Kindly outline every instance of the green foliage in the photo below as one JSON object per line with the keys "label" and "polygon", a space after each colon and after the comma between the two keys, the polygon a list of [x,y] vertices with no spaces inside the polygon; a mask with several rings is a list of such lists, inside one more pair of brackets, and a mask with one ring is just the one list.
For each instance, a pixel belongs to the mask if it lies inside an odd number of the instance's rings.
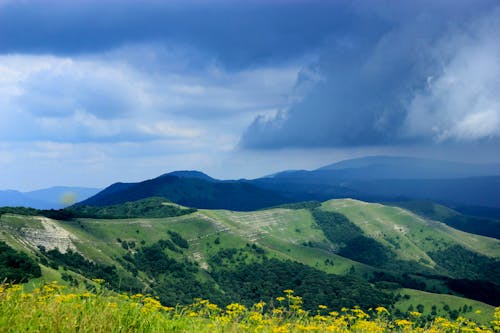
{"label": "green foliage", "polygon": [[500,303],[500,285],[493,282],[477,280],[463,279],[450,279],[448,283],[449,288],[455,292],[466,297],[478,300],[496,306]]}
{"label": "green foliage", "polygon": [[152,244],[154,245],[141,248],[133,257],[133,262],[136,268],[146,273],[153,278],[158,278],[162,273],[179,271],[183,276],[188,271],[192,271],[184,265],[180,264],[175,260],[167,255],[164,251],[164,247],[159,243]]}
{"label": "green foliage", "polygon": [[339,246],[338,254],[353,260],[378,267],[384,266],[390,258],[395,257],[392,253],[382,245],[374,240],[363,235],[363,231],[345,216],[339,213],[320,210],[321,209],[313,209],[312,214],[317,223],[323,231],[328,240]]}
{"label": "green foliage", "polygon": [[[181,251],[171,240],[164,240],[162,239],[158,241],[158,245],[163,249],[168,249],[174,252],[181,253],[182,253],[182,249]],[[143,243],[142,245],[144,245]]]}
{"label": "green foliage", "polygon": [[[401,286],[437,293],[453,293],[495,304],[496,284],[478,279],[493,279],[487,271],[494,272],[496,262],[485,261],[483,256],[473,256],[460,250],[436,254],[449,262],[444,264],[428,256],[430,251],[439,252],[454,244],[463,244],[473,254],[483,253],[498,259],[498,242],[491,239],[462,233],[434,223],[430,223],[400,209],[346,200],[335,200],[318,208],[293,210],[277,209],[247,213],[201,210],[195,215],[148,220],[143,218],[119,221],[83,219],[68,223],[13,215],[3,216],[0,227],[6,238],[20,248],[26,247],[33,232],[51,233],[50,225],[64,229],[70,233],[79,253],[64,253],[65,258],[43,253],[39,255],[41,264],[57,269],[61,265],[65,272],[43,269],[44,277],[49,280],[63,279],[73,285],[83,281],[80,274],[88,278],[104,278],[107,282],[106,287],[117,291],[130,290],[158,296],[165,305],[188,304],[196,297],[209,298],[221,305],[241,300],[248,304],[259,299],[248,299],[252,292],[269,300],[284,287],[312,295],[307,306],[313,308],[315,304],[325,303],[320,292],[324,289],[332,291],[331,298],[341,299],[336,303],[327,303],[330,306],[341,304],[360,304],[359,295],[372,295],[373,290],[395,292]],[[353,284],[353,294],[334,293],[336,286]],[[453,274],[462,261],[479,264],[474,268],[463,268],[463,273]],[[327,277],[327,272],[348,275],[347,280]],[[476,280],[454,279],[450,277],[464,276],[466,271],[476,272],[469,277]],[[413,305],[424,304],[426,312],[431,313],[431,305],[419,299]],[[300,266],[301,274],[295,260],[309,266],[312,271]],[[428,268],[414,260],[419,259],[426,260]],[[12,212],[38,213],[26,209]],[[304,281],[318,289],[303,287]],[[343,214],[328,213],[329,209]],[[279,271],[273,271],[270,262]],[[360,264],[346,258],[368,264]],[[101,266],[98,270],[91,265]],[[409,308],[407,303],[402,312]],[[160,206],[165,199],[159,199]],[[485,267],[485,273],[478,267]],[[120,205],[123,210],[128,205]]]}
{"label": "green foliage", "polygon": [[401,287],[409,288],[419,290],[428,290],[425,281],[424,283],[424,278],[416,276],[412,276],[405,272],[401,273],[397,272],[391,273],[378,271],[373,273],[373,275],[370,281],[375,282],[378,286],[381,282],[383,286],[386,283],[390,283],[394,285],[398,285]]}
{"label": "green foliage", "polygon": [[207,282],[201,281],[198,277],[199,270],[196,264],[189,261],[180,261],[173,258],[168,255],[164,250],[172,243],[169,241],[162,240],[150,246],[140,248],[134,255],[127,254],[124,258],[132,264],[136,270],[145,273],[148,278],[152,281],[150,284],[151,292],[158,297],[163,304],[188,304],[194,301],[195,297],[210,297],[216,300],[220,300],[221,295],[219,291],[215,289],[213,281]]}
{"label": "green foliage", "polygon": [[500,285],[498,284],[500,280],[500,259],[488,257],[471,251],[459,245],[454,245],[443,250],[431,252],[430,255],[436,263],[447,270],[451,276],[457,278],[448,280],[447,284],[450,289],[462,295],[486,302],[493,305],[500,305]]}
{"label": "green foliage", "polygon": [[500,221],[492,218],[480,217],[463,214],[444,206],[428,201],[409,201],[405,202],[390,203],[393,205],[404,208],[424,217],[440,221],[456,229],[471,233],[492,237],[499,239],[500,237]]}
{"label": "green foliage", "polygon": [[182,208],[172,204],[168,204],[164,198],[153,197],[132,202],[128,202],[121,204],[100,207],[88,206],[74,206],[64,209],[71,213],[73,217],[88,218],[112,219],[135,218],[159,218],[172,217],[190,214],[196,211],[196,209],[186,208]]}
{"label": "green foliage", "polygon": [[[292,261],[282,261],[275,259],[268,259],[264,257],[261,262],[256,262],[247,264],[243,263],[231,266],[223,266],[213,270],[211,275],[231,299],[238,299],[246,305],[262,300],[271,303],[283,290],[291,289],[304,296],[304,308],[311,310],[317,309],[320,304],[325,305],[332,309],[357,305],[366,308],[382,305],[388,305],[393,302],[390,294],[376,289],[366,282],[352,277],[332,275],[308,266]],[[221,252],[210,260],[216,264],[228,258],[228,253]]]}
{"label": "green foliage", "polygon": [[350,222],[348,218],[342,214],[334,212],[325,211],[318,209],[313,209],[312,212],[313,217],[317,223],[321,228],[328,239],[333,243],[343,243],[352,239],[358,237],[363,234],[362,230],[357,226],[354,223]]}
{"label": "green foliage", "polygon": [[378,267],[382,267],[386,265],[389,259],[389,257],[393,257],[392,253],[378,242],[371,238],[363,236],[358,236],[347,241],[344,247],[340,248],[338,254],[356,261]]}
{"label": "green foliage", "polygon": [[23,207],[0,207],[0,215],[7,213],[32,216],[43,216],[57,220],[70,220],[76,218],[120,219],[129,218],[160,218],[180,216],[193,213],[197,209],[189,208],[182,208],[176,205],[168,203],[166,199],[157,197],[153,197],[136,201],[108,206],[96,207],[92,206],[76,205],[64,209],[56,210],[41,210]]}
{"label": "green foliage", "polygon": [[173,242],[178,246],[182,248],[187,249],[189,248],[189,245],[186,239],[183,238],[179,233],[172,231],[169,230],[168,233],[170,236]]}
{"label": "green foliage", "polygon": [[48,218],[59,220],[69,220],[75,217],[71,212],[65,209],[53,210],[55,209],[47,210],[41,210],[32,208],[22,207],[0,207],[0,216],[4,214],[13,214],[29,216],[44,216]]}
{"label": "green foliage", "polygon": [[10,214],[25,215],[29,216],[38,214],[39,210],[33,208],[21,207],[0,207],[0,216],[4,214]]}
{"label": "green foliage", "polygon": [[105,280],[107,285],[113,289],[118,290],[133,291],[139,289],[139,284],[128,281],[122,280],[118,274],[115,266],[110,266],[90,261],[85,258],[79,253],[69,249],[64,253],[61,253],[58,248],[46,251],[43,247],[40,250],[42,254],[51,260],[52,264],[56,267],[59,265],[72,270],[90,279],[101,279]]}
{"label": "green foliage", "polygon": [[446,224],[454,228],[467,232],[496,238],[500,240],[500,221],[498,220],[488,218],[469,216],[460,214],[441,220]]}
{"label": "green foliage", "polygon": [[428,253],[436,263],[447,270],[453,277],[462,278],[484,280],[494,282],[500,281],[500,259],[488,257],[469,250],[460,245],[455,245],[442,250]]}
{"label": "green foliage", "polygon": [[246,211],[283,204],[289,201],[284,197],[272,191],[254,185],[247,181],[214,181],[197,178],[187,178],[170,175],[164,175],[159,177],[138,183],[124,184],[115,184],[83,202],[84,205],[99,206],[113,205],[142,199],[155,196],[165,198],[180,205],[208,209],[226,209]]}
{"label": "green foliage", "polygon": [[[308,332],[341,332],[345,333],[390,332],[432,332],[436,333],[465,332],[490,333],[497,332],[500,315],[500,309],[478,308],[488,313],[483,318],[473,317],[470,306],[465,313],[463,306],[448,311],[450,317],[462,316],[455,321],[451,321],[441,317],[435,319],[425,314],[403,314],[398,307],[390,313],[387,308],[380,307],[363,311],[357,307],[352,309],[337,309],[332,313],[323,305],[312,311],[304,311],[300,301],[309,302],[289,289],[279,299],[267,304],[260,302],[247,307],[238,302],[222,308],[205,299],[197,299],[194,303],[183,306],[170,307],[161,305],[154,297],[142,294],[128,295],[118,295],[101,289],[91,292],[50,283],[29,291],[18,285],[8,286],[0,285],[0,326],[5,333],[29,332],[183,332],[209,333],[252,332],[266,333],[287,332],[291,333]],[[422,303],[422,310],[429,308],[427,303]],[[414,309],[412,305],[403,308]]]}
{"label": "green foliage", "polygon": [[274,208],[281,208],[298,210],[301,209],[313,209],[317,208],[321,206],[321,202],[317,201],[305,201],[301,202],[284,204],[273,207]]}
{"label": "green foliage", "polygon": [[38,264],[32,259],[23,253],[15,250],[2,241],[0,241],[0,281],[6,280],[10,282],[25,282],[32,278],[41,277],[41,270]]}

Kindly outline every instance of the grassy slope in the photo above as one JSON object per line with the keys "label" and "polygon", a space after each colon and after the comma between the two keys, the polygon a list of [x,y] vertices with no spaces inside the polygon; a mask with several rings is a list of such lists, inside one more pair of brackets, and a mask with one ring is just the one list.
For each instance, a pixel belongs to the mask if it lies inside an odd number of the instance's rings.
{"label": "grassy slope", "polygon": [[[345,274],[354,266],[357,274],[373,271],[371,267],[336,255],[328,250],[332,245],[327,240],[307,209],[295,210],[277,208],[252,212],[234,212],[222,210],[202,210],[188,215],[172,218],[107,220],[83,219],[73,222],[51,221],[56,225],[68,232],[74,245],[87,258],[104,263],[121,267],[116,259],[122,257],[126,252],[117,239],[128,242],[133,241],[139,247],[142,240],[147,246],[161,239],[168,239],[167,230],[176,231],[189,241],[190,247],[181,254],[169,252],[171,256],[179,258],[185,255],[199,263],[200,267],[208,269],[207,259],[223,248],[241,248],[249,244],[255,243],[266,250],[271,257],[295,260],[330,273]],[[336,211],[344,214],[367,234],[390,248],[403,260],[425,258],[432,265],[432,261],[426,253],[436,247],[446,247],[452,244],[458,243],[480,253],[500,258],[500,242],[490,238],[468,234],[448,227],[443,224],[423,219],[403,209],[346,199],[329,201],[322,204],[322,209]],[[17,216],[6,214],[0,220],[0,238],[19,250],[23,249],[33,254],[34,248],[26,243],[23,238],[27,229],[42,231],[45,227],[38,218]],[[431,304],[445,298],[452,309],[459,304],[480,304],[483,312],[488,313],[492,312],[492,307],[466,299],[452,296],[432,294],[406,289],[404,293],[412,295],[411,300],[398,304],[398,308],[405,311],[409,304]],[[61,272],[43,266],[43,281],[61,280]],[[304,246],[304,242],[314,242],[315,247]],[[333,260],[334,265],[325,265],[325,259]],[[430,310],[430,305],[425,308]],[[396,243],[400,244],[398,249]]]}
{"label": "grassy slope", "polygon": [[[323,270],[330,273],[344,274],[353,266],[360,270],[370,270],[369,267],[339,256],[327,250],[330,245],[322,232],[316,224],[308,210],[293,210],[277,208],[268,210],[253,212],[209,211],[202,211],[202,213],[217,221],[224,223],[228,228],[227,233],[235,234],[248,241],[257,243],[266,250],[270,251],[272,256],[279,258],[292,259]],[[307,247],[302,244],[309,241],[324,245],[325,249]],[[334,260],[334,266],[323,264],[326,259]]]}
{"label": "grassy slope", "polygon": [[424,305],[424,314],[430,314],[432,310],[432,305],[436,306],[438,315],[442,316],[446,316],[447,312],[443,308],[446,304],[453,310],[461,308],[465,305],[472,307],[472,312],[462,313],[460,315],[478,322],[485,323],[493,317],[494,307],[484,303],[452,295],[435,294],[417,290],[409,289],[401,289],[400,291],[401,295],[409,295],[410,299],[402,299],[397,302],[395,306],[404,312],[412,305],[415,312],[418,304]]}
{"label": "grassy slope", "polygon": [[[469,329],[465,329],[463,320],[449,321],[439,317],[434,321],[425,321],[425,329],[417,327],[422,319],[416,318],[410,315],[404,320],[389,320],[383,307],[368,312],[370,316],[358,309],[352,309],[329,315],[325,310],[312,311],[308,313],[301,313],[300,305],[295,304],[292,296],[286,296],[289,301],[268,308],[259,303],[248,309],[238,304],[233,304],[230,308],[222,309],[215,305],[200,300],[190,305],[173,308],[162,306],[156,299],[141,295],[128,296],[111,294],[101,290],[95,293],[65,288],[53,283],[43,287],[43,290],[28,290],[14,286],[6,289],[0,285],[0,331],[5,332],[144,332],[226,332],[324,332],[328,331],[365,333],[370,332],[443,332],[460,331],[489,333],[496,329],[488,324],[489,318],[478,324],[486,324],[489,328],[482,329],[475,323],[466,323]],[[497,310],[495,318],[500,314]]]}
{"label": "grassy slope", "polygon": [[471,233],[500,239],[500,220],[492,218],[466,215],[442,205],[429,201],[407,201],[403,202],[396,202],[388,203],[388,205],[400,207],[406,209],[426,218],[442,222],[456,229]]}
{"label": "grassy slope", "polygon": [[492,257],[500,257],[500,242],[496,239],[465,233],[452,228],[442,223],[425,219],[401,208],[369,203],[350,199],[329,200],[322,205],[322,209],[339,212],[345,215],[368,235],[390,248],[403,260],[417,260],[424,259],[429,262],[431,267],[435,265],[431,258],[426,253],[445,248],[455,244],[461,245],[473,251]]}

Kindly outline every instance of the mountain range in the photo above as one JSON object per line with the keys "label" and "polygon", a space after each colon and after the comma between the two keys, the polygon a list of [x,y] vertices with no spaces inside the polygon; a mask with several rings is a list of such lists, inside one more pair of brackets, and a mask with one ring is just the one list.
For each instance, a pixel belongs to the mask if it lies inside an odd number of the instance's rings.
{"label": "mountain range", "polygon": [[251,180],[218,180],[198,171],[177,171],[165,174],[156,178],[136,183],[116,183],[78,204],[99,206],[126,202],[152,196],[160,196],[179,204],[199,208],[241,210],[253,210],[286,203],[313,200],[323,201],[328,199],[349,197],[372,202],[386,202],[416,200],[427,200],[437,202],[459,210],[465,209],[474,214],[500,218],[500,164],[472,164],[407,157],[374,156],[343,161],[313,170],[290,170]]}
{"label": "mountain range", "polygon": [[23,192],[12,190],[6,190],[0,191],[0,207],[5,206],[15,207],[18,206],[29,207],[39,209],[59,209],[65,207],[78,201],[81,201],[98,193],[100,189],[95,188],[77,187],[57,186],[33,191]]}
{"label": "mountain range", "polygon": [[410,200],[432,200],[455,208],[475,206],[477,212],[481,212],[481,208],[500,208],[500,164],[475,164],[406,157],[373,156],[343,161],[309,171],[303,170],[282,172],[251,181],[254,184],[275,191],[291,199],[310,200],[326,200],[330,198],[350,197],[370,201],[380,202]]}
{"label": "mountain range", "polygon": [[[371,202],[390,203],[420,213],[433,213],[427,217],[434,217],[458,229],[492,237],[500,238],[500,165],[462,163],[410,157],[372,156],[342,161],[313,170],[289,170],[256,179],[224,180],[215,179],[199,171],[174,171],[149,180],[133,183],[114,183],[101,191],[93,188],[58,187],[30,192],[0,191],[0,206],[24,206],[42,209],[59,209],[75,201],[77,206],[94,206],[99,207],[119,204],[151,197],[161,197],[171,202],[190,207],[205,209],[226,209],[236,211],[249,211],[303,201],[323,201],[336,198],[351,198]],[[434,213],[445,211],[439,205],[444,205],[448,212],[445,216]]]}
{"label": "mountain range", "polygon": [[[116,183],[102,190],[86,189],[91,196],[71,206],[56,210],[10,207],[0,209],[0,277],[9,281],[54,281],[91,290],[97,278],[104,282],[102,287],[122,293],[153,294],[163,305],[188,304],[201,297],[223,306],[236,301],[246,305],[261,301],[273,302],[281,291],[291,289],[304,296],[304,307],[314,312],[320,304],[332,310],[359,305],[362,309],[384,305],[397,314],[409,313],[415,307],[428,318],[438,316],[463,317],[485,322],[500,302],[500,219],[469,215],[452,208],[453,205],[492,214],[499,210],[499,170],[496,165],[475,165],[411,158],[371,157],[340,162],[314,170],[291,170],[252,180],[218,180],[198,171],[176,171],[137,183]],[[31,199],[48,202],[48,198],[69,201],[77,190],[65,188],[54,188],[29,194]]]}

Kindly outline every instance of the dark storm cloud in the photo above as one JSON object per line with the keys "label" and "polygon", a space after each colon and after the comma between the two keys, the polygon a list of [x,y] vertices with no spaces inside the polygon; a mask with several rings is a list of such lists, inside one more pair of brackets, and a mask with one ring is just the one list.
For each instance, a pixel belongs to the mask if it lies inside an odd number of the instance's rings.
{"label": "dark storm cloud", "polygon": [[[282,62],[308,52],[317,47],[330,35],[352,31],[371,34],[373,26],[367,30],[365,25],[358,25],[357,12],[344,5],[348,1],[306,1],[272,2],[246,1],[209,2],[113,1],[9,1],[0,8],[0,53],[46,53],[63,55],[101,52],[128,44],[156,42],[192,46],[217,59],[225,66],[234,68],[275,61]],[[365,15],[364,20],[375,19],[373,15]]]}
{"label": "dark storm cloud", "polygon": [[[289,147],[339,147],[381,145],[397,145],[419,142],[435,143],[449,141],[491,140],[500,135],[500,97],[495,92],[500,90],[499,69],[500,49],[496,34],[500,28],[500,11],[486,2],[465,2],[453,3],[403,4],[384,11],[384,7],[367,9],[359,7],[360,12],[376,12],[390,29],[382,30],[379,23],[373,26],[375,33],[370,35],[353,33],[333,36],[321,50],[319,60],[304,70],[305,78],[297,82],[298,89],[306,82],[308,87],[303,99],[272,117],[258,116],[242,137],[240,144],[246,148],[271,149]],[[363,20],[359,24],[373,24]]]}

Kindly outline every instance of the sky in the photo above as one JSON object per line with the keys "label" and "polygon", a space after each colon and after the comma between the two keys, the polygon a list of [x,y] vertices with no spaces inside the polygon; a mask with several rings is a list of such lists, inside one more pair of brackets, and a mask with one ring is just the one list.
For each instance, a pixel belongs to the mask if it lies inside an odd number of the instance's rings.
{"label": "sky", "polygon": [[220,179],[254,178],[285,169],[311,169],[343,159],[371,155],[397,155],[426,157],[471,162],[500,162],[500,4],[496,1],[469,0],[435,1],[316,0],[174,1],[92,1],[0,0],[0,189],[30,190],[59,185],[102,187],[118,181],[138,181],[176,170],[200,170]]}

